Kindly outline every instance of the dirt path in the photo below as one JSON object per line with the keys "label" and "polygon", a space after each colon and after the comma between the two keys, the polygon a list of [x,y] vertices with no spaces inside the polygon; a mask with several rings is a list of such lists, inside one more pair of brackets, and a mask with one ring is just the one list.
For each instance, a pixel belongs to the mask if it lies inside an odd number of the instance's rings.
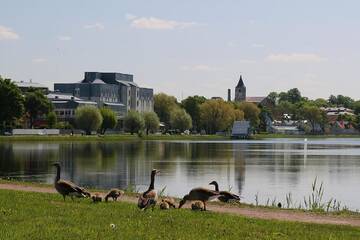
{"label": "dirt path", "polygon": [[[216,204],[209,203],[207,209],[214,212],[225,213],[240,215],[248,217],[263,219],[270,219],[290,221],[324,224],[347,225],[353,226],[360,227],[360,218],[351,217],[351,216],[346,217],[342,217],[321,215],[310,213],[300,212],[296,212],[289,210],[276,210],[259,208],[239,207],[228,205],[230,206],[220,206]],[[55,189],[47,187],[42,187],[23,185],[16,184],[0,183],[0,189],[23,191],[31,192],[50,193],[56,193]],[[121,200],[127,202],[134,203],[138,202],[137,201],[136,197],[128,196],[124,196]],[[189,207],[188,203],[185,207]]]}

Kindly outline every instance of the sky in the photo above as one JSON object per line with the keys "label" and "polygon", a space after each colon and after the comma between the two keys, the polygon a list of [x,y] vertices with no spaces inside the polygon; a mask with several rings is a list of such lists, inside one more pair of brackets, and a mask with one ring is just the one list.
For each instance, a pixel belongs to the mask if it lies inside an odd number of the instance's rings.
{"label": "sky", "polygon": [[327,97],[331,94],[342,94],[360,100],[360,81],[359,74],[360,52],[360,13],[360,0],[339,1],[331,0],[250,0],[246,1],[240,0],[142,0],[106,0],[100,1],[86,0],[67,0],[57,1],[35,0],[30,1],[10,0],[0,0],[1,11],[0,18],[0,75],[18,81],[30,81],[41,83],[52,89],[55,82],[76,82],[82,80],[85,71],[119,72],[133,74],[135,82],[141,86],[154,88],[155,93],[163,92],[175,96],[180,100],[192,95],[202,95],[208,97],[218,96],[226,98],[228,88],[234,89],[241,73],[247,88],[247,96],[265,96],[272,91],[280,92],[297,87],[303,95],[312,98]]}

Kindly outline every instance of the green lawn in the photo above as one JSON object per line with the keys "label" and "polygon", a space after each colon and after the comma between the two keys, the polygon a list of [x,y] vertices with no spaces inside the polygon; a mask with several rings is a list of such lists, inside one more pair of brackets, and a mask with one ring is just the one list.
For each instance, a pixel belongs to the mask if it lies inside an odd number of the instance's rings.
{"label": "green lawn", "polygon": [[[187,209],[163,211],[159,210],[143,212],[137,209],[136,205],[122,202],[91,204],[89,199],[73,202],[69,201],[63,202],[62,197],[57,194],[34,193],[0,190],[0,239],[360,239],[360,229],[344,226],[322,225],[263,220],[258,220],[237,216],[207,212],[193,212]],[[110,227],[110,224],[115,224],[115,228]]]}

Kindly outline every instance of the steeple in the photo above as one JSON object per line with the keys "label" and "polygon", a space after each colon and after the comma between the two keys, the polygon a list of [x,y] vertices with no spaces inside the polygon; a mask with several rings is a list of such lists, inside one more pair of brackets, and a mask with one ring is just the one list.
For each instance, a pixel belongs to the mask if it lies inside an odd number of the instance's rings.
{"label": "steeple", "polygon": [[243,78],[242,80],[242,75],[240,75],[240,78],[236,87],[237,88],[245,86],[244,85]]}

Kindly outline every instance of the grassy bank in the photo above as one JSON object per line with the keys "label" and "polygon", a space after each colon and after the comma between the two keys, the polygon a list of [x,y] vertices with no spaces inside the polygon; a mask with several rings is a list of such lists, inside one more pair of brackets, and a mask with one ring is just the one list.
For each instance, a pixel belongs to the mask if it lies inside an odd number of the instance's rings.
{"label": "grassy bank", "polygon": [[[35,193],[0,190],[0,225],[1,239],[103,239],[231,239],[355,239],[360,239],[360,228],[343,226],[308,224],[286,222],[271,220],[258,220],[232,215],[207,212],[193,212],[187,209],[164,211],[159,210],[144,212],[138,210],[135,204],[121,202],[92,204],[86,199],[74,202],[69,201],[63,202],[62,198],[56,194]],[[115,228],[111,228],[110,224],[115,224]]]}
{"label": "grassy bank", "polygon": [[55,142],[62,141],[134,141],[155,140],[164,140],[168,141],[185,140],[193,141],[200,140],[209,140],[207,141],[216,140],[228,140],[231,138],[222,136],[212,135],[152,135],[144,136],[140,137],[136,135],[125,134],[119,135],[110,135],[100,136],[96,135],[86,136],[76,135],[72,136],[68,135],[43,136],[34,135],[26,136],[0,136],[0,142],[10,142],[33,141],[57,141]]}
{"label": "grassy bank", "polygon": [[360,135],[297,135],[279,134],[267,134],[263,133],[265,134],[257,134],[252,136],[252,139],[257,140],[275,138],[305,138],[314,139],[333,138],[360,138]]}

